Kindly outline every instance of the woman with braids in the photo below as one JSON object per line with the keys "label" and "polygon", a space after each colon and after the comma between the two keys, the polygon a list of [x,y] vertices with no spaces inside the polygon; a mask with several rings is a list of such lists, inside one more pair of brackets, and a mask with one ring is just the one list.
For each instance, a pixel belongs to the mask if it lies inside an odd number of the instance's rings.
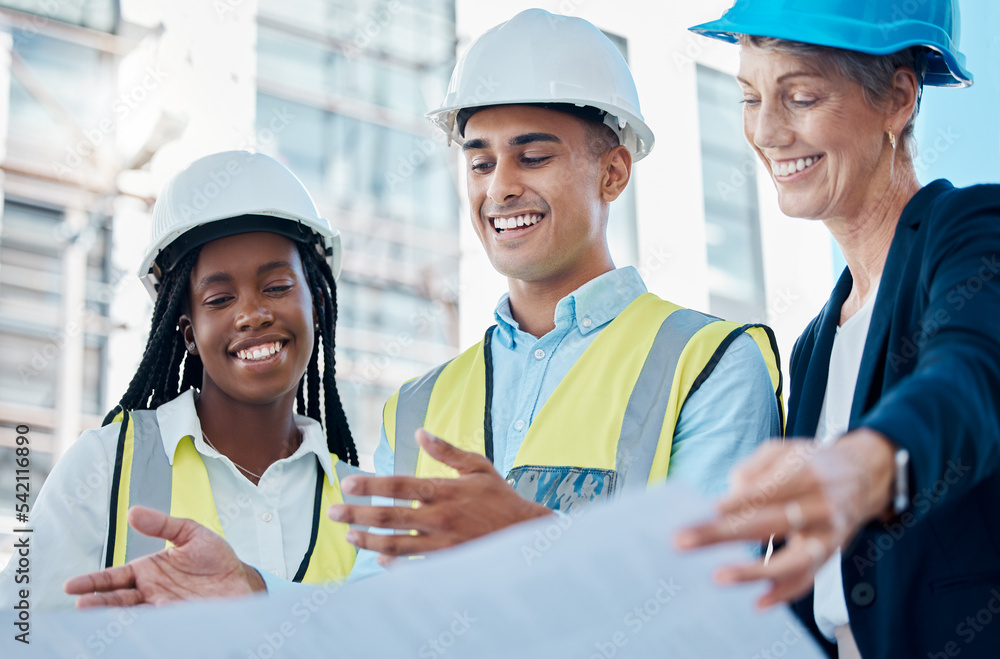
{"label": "woman with braids", "polygon": [[[312,583],[347,579],[357,552],[344,538],[348,525],[331,522],[323,512],[341,500],[340,479],[356,470],[357,454],[335,382],[336,279],[340,254],[339,236],[318,213],[305,188],[289,170],[265,155],[236,151],[202,157],[172,179],[154,206],[152,240],[139,274],[155,301],[148,343],[137,371],[118,406],[108,414],[101,429],[86,431],[52,470],[33,510],[31,601],[35,610],[71,607],[74,599],[62,593],[62,583],[72,575],[117,565],[164,549],[164,541],[137,533],[125,520],[129,507],[141,505],[194,520],[223,536],[243,561],[289,581]],[[3,576],[3,598],[15,595],[15,560]]]}

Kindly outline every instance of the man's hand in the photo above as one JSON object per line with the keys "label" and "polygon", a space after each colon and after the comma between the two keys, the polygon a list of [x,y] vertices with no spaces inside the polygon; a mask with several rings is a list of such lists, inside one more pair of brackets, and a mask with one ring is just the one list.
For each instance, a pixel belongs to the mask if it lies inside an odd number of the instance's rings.
{"label": "man's hand", "polygon": [[223,538],[191,520],[174,518],[155,510],[136,506],[128,511],[128,523],[142,534],[168,540],[175,545],[154,554],[131,561],[125,565],[72,578],[63,586],[66,594],[82,596],[77,600],[77,608],[108,606],[158,605],[178,600],[243,596],[265,589],[263,581],[257,571],[242,563]]}
{"label": "man's hand", "polygon": [[333,505],[328,513],[333,520],[363,526],[406,531],[415,530],[416,534],[378,535],[353,529],[348,532],[347,539],[359,548],[380,552],[379,562],[385,564],[392,557],[425,553],[456,545],[523,521],[553,514],[546,506],[522,499],[507,483],[484,456],[461,450],[420,430],[416,431],[417,442],[430,457],[456,469],[460,473],[457,478],[437,478],[431,479],[396,476],[354,476],[344,479],[342,486],[344,493],[361,496],[375,496],[417,502],[417,506],[373,506]]}
{"label": "man's hand", "polygon": [[732,472],[730,494],[717,505],[719,516],[714,520],[682,530],[674,538],[679,549],[689,549],[733,540],[767,541],[771,535],[786,538],[787,544],[768,561],[723,567],[715,575],[719,583],[736,583],[766,579],[772,582],[771,590],[757,602],[759,608],[796,600],[812,588],[816,573],[837,548],[845,546],[868,521],[885,514],[889,507],[891,485],[894,474],[894,446],[884,435],[862,428],[845,436],[832,445],[821,447],[810,441],[771,442],[762,447]]}

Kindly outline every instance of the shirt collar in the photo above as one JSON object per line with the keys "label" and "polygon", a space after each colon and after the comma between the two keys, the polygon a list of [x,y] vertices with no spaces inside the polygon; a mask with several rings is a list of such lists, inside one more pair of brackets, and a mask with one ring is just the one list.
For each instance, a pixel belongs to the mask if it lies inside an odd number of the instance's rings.
{"label": "shirt collar", "polygon": [[[188,436],[192,437],[196,449],[204,456],[216,458],[220,455],[207,445],[202,438],[202,431],[194,400],[194,389],[190,389],[156,409],[156,415],[164,450],[171,466],[180,440]],[[319,461],[330,482],[336,482],[331,458],[321,424],[312,418],[299,415],[294,415],[294,422],[302,434],[302,442],[294,454],[284,460],[296,460],[310,453],[314,454]]]}
{"label": "shirt collar", "polygon": [[[584,335],[601,327],[612,320],[637,298],[648,291],[636,269],[630,265],[603,274],[591,280],[562,299],[557,303],[554,315],[555,326],[575,325]],[[513,319],[510,307],[509,293],[505,293],[498,302],[494,315],[497,325],[497,330],[494,335],[508,348],[513,348],[516,332],[519,328],[517,321]]]}

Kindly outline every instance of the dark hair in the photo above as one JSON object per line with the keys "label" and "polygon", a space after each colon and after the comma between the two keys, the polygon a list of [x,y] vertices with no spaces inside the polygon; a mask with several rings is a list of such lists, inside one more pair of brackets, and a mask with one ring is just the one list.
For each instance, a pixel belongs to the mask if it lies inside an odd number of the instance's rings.
{"label": "dark hair", "polygon": [[[104,418],[103,425],[109,424],[121,410],[155,409],[190,388],[202,386],[203,367],[200,357],[187,352],[179,327],[179,317],[188,307],[188,285],[190,276],[200,252],[200,245],[181,257],[176,265],[164,275],[160,283],[152,317],[149,338],[140,364],[119,404]],[[298,412],[316,420],[325,428],[328,450],[352,465],[358,466],[357,452],[336,384],[334,351],[337,314],[336,284],[328,263],[311,244],[296,242],[308,286],[312,295],[319,327],[306,373],[300,382],[296,399]],[[323,367],[321,375],[319,365],[320,342],[323,350]]]}
{"label": "dark hair", "polygon": [[[603,121],[607,112],[591,106],[580,106],[569,103],[524,103],[524,105],[557,111],[572,115],[584,121],[586,126],[588,141],[587,147],[589,155],[596,160],[613,148],[620,145],[620,140],[614,130]],[[468,120],[478,111],[498,107],[498,105],[489,105],[460,109],[456,116],[456,121],[459,132],[463,137]]]}
{"label": "dark hair", "polygon": [[767,37],[740,35],[739,40],[741,45],[803,57],[832,67],[839,75],[860,85],[866,101],[870,106],[875,107],[888,101],[891,93],[893,76],[899,67],[908,67],[917,74],[919,86],[916,106],[899,136],[901,146],[908,149],[914,130],[914,122],[918,111],[927,64],[927,53],[925,48],[920,46],[911,47],[886,55],[873,55],[856,51]]}

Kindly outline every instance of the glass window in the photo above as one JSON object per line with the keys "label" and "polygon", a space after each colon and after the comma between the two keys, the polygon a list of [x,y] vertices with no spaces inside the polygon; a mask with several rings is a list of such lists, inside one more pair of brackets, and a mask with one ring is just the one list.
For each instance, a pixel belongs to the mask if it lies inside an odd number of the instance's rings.
{"label": "glass window", "polygon": [[[4,204],[0,240],[0,335],[4,348],[0,353],[0,400],[47,408],[55,407],[59,361],[69,328],[64,326],[61,308],[63,271],[61,227],[62,221],[61,211],[6,199]],[[106,338],[100,323],[87,325],[84,335],[84,369],[82,387],[82,412],[97,415],[104,411],[101,396]],[[89,246],[86,271],[86,309],[99,316],[106,316],[106,253],[108,232],[98,224],[87,239]]]}
{"label": "glass window", "polygon": [[258,125],[262,130],[276,113],[290,115],[293,119],[267,144],[261,145],[262,149],[286,163],[321,203],[346,210],[452,232],[457,229],[457,195],[448,169],[447,152],[442,143],[403,131],[337,114],[265,94],[258,94],[257,107]]}
{"label": "glass window", "polygon": [[734,321],[747,321],[763,317],[765,307],[759,212],[756,177],[756,159],[743,137],[739,88],[730,75],[699,65],[697,69],[700,133],[709,274],[710,312]]}
{"label": "glass window", "polygon": [[422,68],[436,68],[454,61],[455,46],[454,1],[438,0],[415,3],[399,0],[261,0],[259,6],[260,15],[266,20],[282,22],[315,38],[335,41],[343,52],[353,57],[369,56],[388,57]]}
{"label": "glass window", "polygon": [[110,33],[116,32],[120,13],[119,0],[0,0],[0,6],[35,14],[43,17]]}
{"label": "glass window", "polygon": [[[609,247],[613,260],[618,267],[626,265],[640,265],[637,245],[636,186],[633,180],[615,202],[610,206],[607,232]],[[611,33],[604,32],[606,36],[614,43],[624,58],[628,61],[628,43],[624,37]]]}
{"label": "glass window", "polygon": [[[99,127],[116,118],[109,105],[113,94],[113,73],[107,56],[93,49],[23,30],[13,30],[13,49],[23,62],[23,71],[16,66],[12,68],[9,124],[10,150],[22,157],[49,161],[72,169],[89,160],[95,148],[107,147],[114,137]],[[44,103],[38,99],[39,93],[51,98],[53,103]]]}

